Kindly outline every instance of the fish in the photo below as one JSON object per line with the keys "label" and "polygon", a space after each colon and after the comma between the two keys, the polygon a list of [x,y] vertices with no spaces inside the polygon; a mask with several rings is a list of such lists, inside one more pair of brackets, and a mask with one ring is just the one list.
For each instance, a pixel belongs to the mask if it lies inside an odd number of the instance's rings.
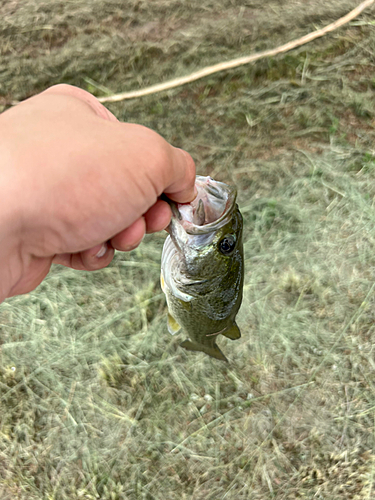
{"label": "fish", "polygon": [[236,201],[237,191],[235,187],[215,180],[210,177],[196,176],[197,197],[189,204],[179,204],[167,199],[171,207],[172,217],[167,230],[169,234],[164,243],[161,261],[161,287],[166,297],[168,312],[168,330],[173,336],[182,330],[187,338],[179,345],[190,351],[200,351],[219,360],[228,361],[216,342],[219,334],[233,340],[240,339],[241,334],[235,319],[242,302],[244,274],[243,237],[243,219]]}

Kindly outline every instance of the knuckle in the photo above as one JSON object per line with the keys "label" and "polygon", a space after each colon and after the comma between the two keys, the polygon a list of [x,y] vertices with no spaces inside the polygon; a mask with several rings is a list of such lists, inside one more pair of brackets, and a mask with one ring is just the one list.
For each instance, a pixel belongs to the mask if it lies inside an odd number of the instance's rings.
{"label": "knuckle", "polygon": [[166,140],[156,132],[144,126],[139,126],[142,137],[142,142],[147,145],[147,148],[149,152],[145,173],[146,177],[152,186],[156,196],[159,196],[163,191],[167,184],[167,180],[171,177],[173,166],[173,161],[172,148]]}
{"label": "knuckle", "polygon": [[69,91],[73,88],[71,85],[63,83],[59,83],[61,84],[57,84],[50,87],[50,89],[66,91],[66,90]]}
{"label": "knuckle", "polygon": [[74,90],[75,87],[72,86],[68,84],[62,83],[58,84],[57,84],[50,87],[43,92],[41,93],[54,93],[67,94],[71,94]]}
{"label": "knuckle", "polygon": [[185,151],[184,152],[186,159],[186,175],[185,173],[188,182],[193,184],[195,182],[196,170],[195,162],[194,161],[190,154]]}

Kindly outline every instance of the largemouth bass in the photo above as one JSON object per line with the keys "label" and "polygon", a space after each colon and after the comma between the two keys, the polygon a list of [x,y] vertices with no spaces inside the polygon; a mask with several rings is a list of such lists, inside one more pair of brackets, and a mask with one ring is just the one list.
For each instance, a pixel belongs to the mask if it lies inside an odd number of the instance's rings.
{"label": "largemouth bass", "polygon": [[192,351],[201,351],[215,358],[228,361],[215,342],[220,333],[233,340],[241,337],[240,331],[235,321],[236,314],[241,306],[244,271],[242,234],[243,220],[236,201],[237,192],[235,188],[207,177],[196,176],[196,184],[198,195],[191,204],[176,204],[169,201],[172,209],[172,219],[168,229],[169,234],[163,248],[161,268],[161,287],[166,296],[168,308],[168,330],[173,335],[182,330],[188,338],[181,343],[182,347]]}

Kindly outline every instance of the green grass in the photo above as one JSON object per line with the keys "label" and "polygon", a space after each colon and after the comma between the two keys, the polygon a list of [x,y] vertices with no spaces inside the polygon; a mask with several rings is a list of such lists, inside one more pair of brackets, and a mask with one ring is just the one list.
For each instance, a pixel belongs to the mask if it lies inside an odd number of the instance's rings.
{"label": "green grass", "polygon": [[[166,93],[108,106],[119,119],[145,124],[193,155],[199,172],[237,185],[244,219],[246,270],[243,305],[237,318],[243,337],[235,342],[222,338],[218,341],[231,362],[227,365],[201,354],[186,352],[166,330],[166,302],[159,286],[160,260],[164,234],[148,236],[138,249],[128,254],[117,254],[111,266],[97,273],[81,273],[56,266],[35,292],[5,301],[0,307],[0,496],[2,500],[104,500],[173,499],[216,500],[372,499],[375,489],[375,387],[374,376],[375,184],[373,55],[375,43],[373,10],[362,14],[360,21],[287,55],[217,75]],[[283,1],[204,1],[187,3],[177,0],[135,1],[101,1],[0,1],[0,111],[58,81],[78,85],[98,95],[137,88],[185,74],[203,66],[287,42],[339,17],[359,3],[355,1],[309,2],[298,11],[298,3]]]}

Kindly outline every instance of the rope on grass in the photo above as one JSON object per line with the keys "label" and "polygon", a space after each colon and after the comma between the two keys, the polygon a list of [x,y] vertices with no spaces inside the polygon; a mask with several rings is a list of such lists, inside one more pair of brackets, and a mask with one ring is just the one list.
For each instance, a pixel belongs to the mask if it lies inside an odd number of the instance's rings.
{"label": "rope on grass", "polygon": [[286,52],[310,42],[330,32],[335,30],[351,21],[367,8],[374,4],[375,0],[366,0],[350,12],[334,22],[319,30],[310,33],[302,37],[275,48],[213,65],[209,66],[183,77],[178,78],[162,83],[150,86],[143,89],[126,92],[98,98],[101,103],[111,102],[116,102],[128,99],[138,98],[143,96],[157,93],[190,83],[216,73],[243,65],[245,65],[263,58],[271,57]]}

